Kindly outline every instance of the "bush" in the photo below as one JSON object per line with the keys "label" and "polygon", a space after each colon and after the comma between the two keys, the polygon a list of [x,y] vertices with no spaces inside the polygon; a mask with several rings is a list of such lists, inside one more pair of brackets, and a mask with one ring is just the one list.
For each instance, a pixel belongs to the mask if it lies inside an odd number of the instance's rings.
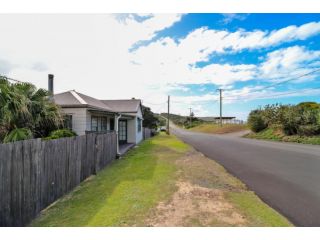
{"label": "bush", "polygon": [[17,141],[30,139],[31,138],[33,137],[31,130],[26,128],[16,128],[9,132],[4,138],[3,142],[6,143]]}
{"label": "bush", "polygon": [[53,131],[52,131],[49,136],[44,139],[46,140],[57,139],[66,137],[70,137],[77,136],[77,134],[71,130],[67,129],[61,129]]}
{"label": "bush", "polygon": [[253,132],[259,132],[267,128],[267,125],[262,115],[262,111],[258,110],[257,110],[250,112],[248,119],[248,124],[250,128]]}
{"label": "bush", "polygon": [[271,128],[276,125],[281,127],[283,132],[287,135],[296,135],[296,134],[309,136],[319,134],[320,118],[320,109],[319,104],[312,102],[305,102],[297,105],[281,105],[277,104],[271,105],[267,105],[262,109],[252,111],[249,115],[248,121],[249,125],[254,132],[258,132],[262,130],[267,127]]}
{"label": "bush", "polygon": [[283,120],[281,124],[282,124],[282,128],[284,133],[287,135],[293,135],[297,134],[298,128],[301,125],[302,121],[302,115],[300,107],[291,106],[287,108],[284,114]]}
{"label": "bush", "polygon": [[302,107],[308,109],[319,110],[320,108],[320,104],[319,104],[315,102],[302,102],[300,103],[296,106]]}
{"label": "bush", "polygon": [[304,135],[305,136],[309,136],[316,135],[320,134],[320,126],[318,125],[314,125],[308,124],[310,125],[302,125],[298,127],[297,132],[300,136]]}
{"label": "bush", "polygon": [[185,121],[184,123],[184,127],[187,129],[193,128],[198,126],[202,124],[203,122],[196,120],[194,122],[193,120],[191,124],[190,125],[190,121]]}

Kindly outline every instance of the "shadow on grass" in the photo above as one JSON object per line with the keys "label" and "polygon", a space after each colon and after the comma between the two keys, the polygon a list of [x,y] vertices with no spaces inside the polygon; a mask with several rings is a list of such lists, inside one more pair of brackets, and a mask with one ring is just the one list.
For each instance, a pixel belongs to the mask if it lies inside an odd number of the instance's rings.
{"label": "shadow on grass", "polygon": [[90,180],[84,182],[75,190],[64,197],[54,205],[42,212],[39,218],[32,222],[30,226],[119,226],[137,224],[141,223],[142,219],[148,209],[156,204],[172,186],[171,181],[175,171],[175,166],[165,161],[159,161],[159,157],[168,156],[177,154],[169,147],[161,145],[155,145],[151,139],[143,143],[136,149],[131,150],[125,157],[112,163]]}

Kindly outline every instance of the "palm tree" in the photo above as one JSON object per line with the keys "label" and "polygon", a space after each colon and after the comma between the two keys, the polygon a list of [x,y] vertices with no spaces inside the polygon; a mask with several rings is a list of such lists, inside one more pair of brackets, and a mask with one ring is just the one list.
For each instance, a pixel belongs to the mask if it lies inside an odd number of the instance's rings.
{"label": "palm tree", "polygon": [[[12,131],[15,130],[14,138],[19,140],[19,136],[24,139],[34,137],[43,137],[48,136],[50,132],[59,128],[62,124],[62,118],[59,107],[55,103],[51,101],[49,92],[43,89],[37,89],[33,84],[27,83],[17,83],[13,84],[9,82],[4,78],[0,78],[0,142]],[[22,131],[19,133],[19,128]],[[31,137],[29,133],[32,133]]]}

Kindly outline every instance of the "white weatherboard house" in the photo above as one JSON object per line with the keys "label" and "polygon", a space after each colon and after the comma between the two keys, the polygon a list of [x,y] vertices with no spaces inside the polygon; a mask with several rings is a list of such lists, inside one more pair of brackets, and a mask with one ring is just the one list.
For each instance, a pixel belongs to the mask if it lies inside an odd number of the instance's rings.
{"label": "white weatherboard house", "polygon": [[119,100],[100,100],[77,92],[73,90],[54,95],[54,100],[61,108],[65,116],[65,124],[67,128],[71,129],[79,135],[83,135],[87,133],[96,132],[100,132],[117,131],[120,153],[130,146],[137,144],[143,140],[143,136],[142,121],[143,121],[141,100],[137,99]]}

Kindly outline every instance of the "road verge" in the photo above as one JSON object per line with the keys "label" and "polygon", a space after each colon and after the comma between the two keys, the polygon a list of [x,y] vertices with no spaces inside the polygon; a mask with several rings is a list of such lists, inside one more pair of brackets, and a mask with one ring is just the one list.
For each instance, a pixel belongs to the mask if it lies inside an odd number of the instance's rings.
{"label": "road verge", "polygon": [[264,203],[240,181],[225,171],[222,166],[198,152],[172,135],[162,134],[146,141],[131,151],[127,155],[79,186],[76,190],[67,195],[45,210],[41,214],[36,220],[32,222],[31,226],[291,226],[291,223],[277,212]]}

